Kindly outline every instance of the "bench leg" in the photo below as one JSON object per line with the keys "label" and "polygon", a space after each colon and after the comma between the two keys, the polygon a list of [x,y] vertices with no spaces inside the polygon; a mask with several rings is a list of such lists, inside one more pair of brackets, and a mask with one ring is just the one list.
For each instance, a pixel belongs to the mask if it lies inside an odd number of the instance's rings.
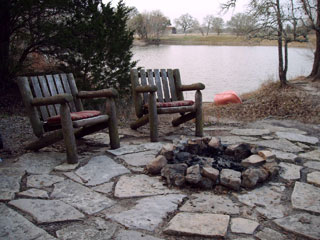
{"label": "bench leg", "polygon": [[64,141],[65,142],[67,157],[67,162],[70,164],[74,164],[78,162],[77,150],[75,136],[71,118],[70,114],[70,110],[67,104],[62,104],[60,108],[61,123]]}
{"label": "bench leg", "polygon": [[157,142],[158,140],[158,117],[156,104],[156,100],[155,93],[150,93],[149,96],[149,109],[148,107],[149,115],[150,133],[151,142]]}
{"label": "bench leg", "polygon": [[197,90],[195,95],[195,99],[196,115],[196,130],[195,135],[199,137],[203,137],[203,121],[202,104],[202,95],[200,91],[198,90]]}
{"label": "bench leg", "polygon": [[113,99],[109,99],[109,101],[107,101],[107,105],[106,105],[109,118],[108,124],[110,141],[111,149],[116,149],[120,147],[120,143],[118,131],[117,122],[116,110],[115,103]]}

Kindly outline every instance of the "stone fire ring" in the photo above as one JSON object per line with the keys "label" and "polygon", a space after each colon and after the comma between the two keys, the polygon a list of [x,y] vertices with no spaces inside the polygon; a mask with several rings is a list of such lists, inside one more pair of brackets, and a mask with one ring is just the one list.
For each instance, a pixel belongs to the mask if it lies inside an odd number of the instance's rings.
{"label": "stone fire ring", "polygon": [[220,139],[215,137],[210,138],[206,137],[202,138],[183,140],[176,145],[170,144],[164,145],[156,157],[146,166],[146,170],[149,174],[156,175],[160,174],[165,180],[168,186],[176,186],[178,187],[189,186],[206,189],[211,189],[220,184],[230,189],[238,191],[242,187],[251,189],[262,183],[271,179],[278,175],[279,169],[275,156],[271,151],[265,150],[260,150],[255,146],[245,143],[233,145],[222,145]]}

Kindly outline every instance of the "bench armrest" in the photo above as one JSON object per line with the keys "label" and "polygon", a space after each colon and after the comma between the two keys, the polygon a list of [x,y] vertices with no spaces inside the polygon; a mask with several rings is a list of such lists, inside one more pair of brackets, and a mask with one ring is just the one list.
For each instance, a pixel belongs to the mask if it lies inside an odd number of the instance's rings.
{"label": "bench armrest", "polygon": [[62,104],[70,102],[73,100],[73,96],[70,94],[58,94],[58,95],[47,97],[39,98],[35,98],[31,100],[31,104],[34,106],[40,106],[56,104]]}
{"label": "bench armrest", "polygon": [[146,86],[139,86],[135,88],[135,91],[139,93],[140,93],[152,92],[150,93],[155,92],[157,91],[157,87],[153,85],[153,86],[148,85]]}
{"label": "bench armrest", "polygon": [[105,89],[94,91],[80,91],[77,95],[77,97],[82,98],[98,98],[113,97],[113,98],[118,96],[118,92],[115,89],[111,88],[107,88],[109,89]]}
{"label": "bench armrest", "polygon": [[179,90],[184,91],[202,90],[205,89],[205,85],[201,83],[193,83],[195,84],[185,85],[181,85],[179,89]]}

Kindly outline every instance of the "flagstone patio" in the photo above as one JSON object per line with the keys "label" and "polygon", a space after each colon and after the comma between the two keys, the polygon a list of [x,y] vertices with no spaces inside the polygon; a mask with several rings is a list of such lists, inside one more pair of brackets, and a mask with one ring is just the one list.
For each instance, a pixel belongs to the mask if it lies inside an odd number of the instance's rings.
{"label": "flagstone patio", "polygon": [[[218,137],[214,131],[221,133],[221,139],[224,144],[247,143],[263,147],[271,151],[276,155],[280,168],[280,175],[252,190],[242,188],[238,192],[220,186],[215,189],[203,191],[195,188],[168,188],[159,176],[147,176],[143,169],[156,155],[164,144],[171,143],[183,138],[193,138],[191,129],[185,127],[159,131],[162,136],[160,143],[148,143],[148,133],[143,131],[136,134],[133,130],[121,129],[121,148],[114,150],[108,150],[107,134],[100,133],[82,141],[88,142],[87,151],[80,153],[80,164],[72,166],[63,164],[65,155],[47,148],[43,151],[26,153],[8,164],[0,163],[0,239],[60,239],[95,240],[110,239],[123,240],[127,239],[140,240],[181,239],[258,239],[262,240],[279,239],[320,239],[320,146],[319,142],[320,126],[299,124],[269,120],[246,124],[210,126],[204,129],[206,135]],[[91,146],[102,146],[99,150],[91,151]]]}

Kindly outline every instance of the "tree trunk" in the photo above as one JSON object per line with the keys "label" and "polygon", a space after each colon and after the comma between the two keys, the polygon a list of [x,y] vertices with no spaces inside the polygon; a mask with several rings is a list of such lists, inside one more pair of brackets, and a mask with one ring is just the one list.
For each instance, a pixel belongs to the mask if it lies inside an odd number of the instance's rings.
{"label": "tree trunk", "polygon": [[278,53],[279,67],[278,72],[279,70],[279,75],[281,86],[282,87],[286,86],[287,85],[286,72],[284,67],[283,58],[283,38],[282,40],[283,34],[283,28],[281,16],[280,1],[281,0],[277,0],[277,15],[278,33]]}
{"label": "tree trunk", "polygon": [[8,87],[9,85],[9,54],[10,32],[10,1],[5,0],[7,1],[1,1],[0,16],[0,23],[1,21],[0,28],[0,91],[2,91]]}
{"label": "tree trunk", "polygon": [[316,35],[316,49],[314,55],[314,61],[312,70],[310,75],[308,76],[316,80],[320,81],[320,0],[317,0],[317,19],[315,27]]}

